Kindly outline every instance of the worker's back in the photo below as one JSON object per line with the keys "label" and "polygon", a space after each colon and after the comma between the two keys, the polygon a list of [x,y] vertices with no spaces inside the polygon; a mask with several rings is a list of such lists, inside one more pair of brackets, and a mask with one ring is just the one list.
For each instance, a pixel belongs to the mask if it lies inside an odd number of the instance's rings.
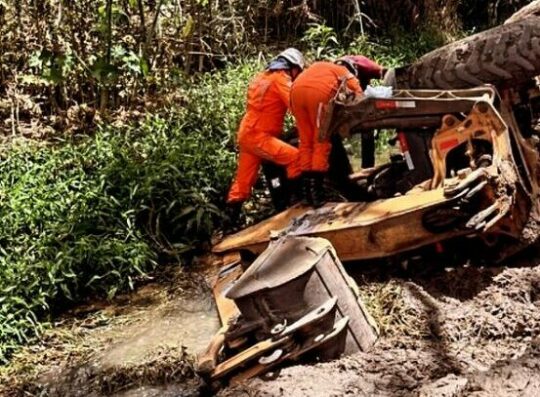
{"label": "worker's back", "polygon": [[300,87],[313,89],[319,91],[322,96],[330,98],[334,94],[338,87],[340,78],[351,74],[346,67],[330,62],[322,61],[313,63],[310,67],[300,74],[293,84],[293,90]]}
{"label": "worker's back", "polygon": [[259,131],[269,132],[273,134],[277,134],[281,133],[285,116],[289,103],[289,92],[291,84],[291,79],[289,75],[286,71],[281,70],[279,71],[265,71],[258,74],[251,82],[248,89],[246,114],[242,122],[244,128],[253,128]]}

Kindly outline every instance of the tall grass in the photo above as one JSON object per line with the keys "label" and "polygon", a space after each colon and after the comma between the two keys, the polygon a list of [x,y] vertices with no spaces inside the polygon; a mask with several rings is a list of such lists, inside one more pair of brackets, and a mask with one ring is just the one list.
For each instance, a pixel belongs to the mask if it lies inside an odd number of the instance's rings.
{"label": "tall grass", "polygon": [[160,115],[149,115],[143,123],[116,129],[110,126],[101,127],[94,136],[54,145],[45,145],[34,142],[15,143],[1,153],[0,166],[0,360],[4,360],[15,347],[40,332],[42,321],[48,319],[52,311],[67,301],[74,301],[89,293],[97,293],[112,296],[119,290],[131,287],[159,262],[175,260],[186,263],[208,238],[221,219],[221,208],[234,166],[233,135],[244,105],[243,100],[248,77],[258,65],[254,62],[231,67],[224,71],[203,77],[184,89],[185,103]]}

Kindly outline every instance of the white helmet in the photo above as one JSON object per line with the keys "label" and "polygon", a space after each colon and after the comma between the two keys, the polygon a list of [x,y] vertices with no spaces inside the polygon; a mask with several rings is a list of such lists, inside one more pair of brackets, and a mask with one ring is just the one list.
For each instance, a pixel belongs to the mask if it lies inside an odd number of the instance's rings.
{"label": "white helmet", "polygon": [[279,54],[278,54],[277,58],[283,58],[287,60],[287,61],[303,70],[305,66],[305,61],[303,56],[301,52],[295,48],[290,47],[292,48],[288,48]]}

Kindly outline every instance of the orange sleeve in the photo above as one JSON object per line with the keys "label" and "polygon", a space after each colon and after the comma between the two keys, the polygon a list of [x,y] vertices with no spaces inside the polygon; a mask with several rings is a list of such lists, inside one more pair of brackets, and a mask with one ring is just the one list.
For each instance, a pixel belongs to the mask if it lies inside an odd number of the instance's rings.
{"label": "orange sleeve", "polygon": [[346,67],[339,65],[333,65],[340,79],[346,78],[346,84],[347,88],[357,94],[361,94],[363,91],[361,87],[358,79],[351,73],[349,71]]}
{"label": "orange sleeve", "polygon": [[290,108],[290,93],[292,82],[290,76],[285,72],[276,73],[275,84],[276,90],[279,96],[287,107]]}
{"label": "orange sleeve", "polygon": [[351,76],[347,79],[346,84],[348,88],[357,94],[361,94],[362,93],[362,89],[360,86],[358,79],[352,75],[349,75]]}

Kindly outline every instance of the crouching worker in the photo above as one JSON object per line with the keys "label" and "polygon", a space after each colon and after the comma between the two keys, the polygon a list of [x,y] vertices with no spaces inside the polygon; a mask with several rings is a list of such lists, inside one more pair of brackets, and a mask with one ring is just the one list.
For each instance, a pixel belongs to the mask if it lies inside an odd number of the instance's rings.
{"label": "crouching worker", "polygon": [[329,156],[331,149],[330,137],[324,140],[319,139],[319,127],[328,103],[334,98],[340,87],[345,86],[349,90],[358,95],[362,93],[359,79],[362,71],[378,67],[377,73],[379,78],[382,71],[375,63],[362,56],[345,56],[333,62],[316,62],[307,69],[295,80],[291,90],[291,110],[294,116],[299,133],[300,144],[299,148],[300,164],[302,175],[303,197],[307,199],[308,203],[316,207],[322,206],[326,199],[323,184],[324,178],[329,166]]}
{"label": "crouching worker", "polygon": [[240,213],[242,205],[251,195],[251,191],[257,179],[262,160],[267,160],[286,167],[288,184],[291,189],[299,184],[300,170],[298,149],[279,139],[283,130],[284,118],[290,103],[290,91],[292,83],[304,68],[305,62],[301,52],[293,48],[288,48],[271,61],[265,70],[256,76],[249,84],[247,96],[247,108],[237,133],[237,142],[239,149],[238,165],[235,178],[230,188],[227,199],[227,214],[231,223],[235,223]]}

